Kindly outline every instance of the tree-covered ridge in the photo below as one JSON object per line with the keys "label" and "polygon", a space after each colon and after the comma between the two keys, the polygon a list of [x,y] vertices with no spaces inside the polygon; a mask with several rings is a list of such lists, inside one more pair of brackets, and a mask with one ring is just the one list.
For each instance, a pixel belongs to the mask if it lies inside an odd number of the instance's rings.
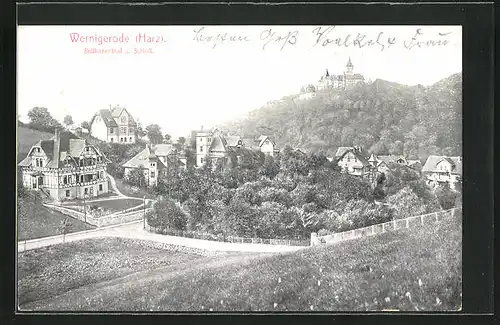
{"label": "tree-covered ridge", "polygon": [[311,152],[322,152],[329,156],[333,156],[337,147],[359,145],[371,152],[378,154],[387,154],[404,155],[408,158],[425,160],[428,155],[461,155],[462,129],[462,74],[455,74],[428,87],[403,85],[378,79],[371,83],[361,83],[345,90],[333,89],[317,92],[314,98],[299,101],[298,96],[288,96],[279,101],[249,113],[245,119],[227,124],[229,131],[239,134],[265,134],[273,136],[279,147],[287,145],[305,149]]}

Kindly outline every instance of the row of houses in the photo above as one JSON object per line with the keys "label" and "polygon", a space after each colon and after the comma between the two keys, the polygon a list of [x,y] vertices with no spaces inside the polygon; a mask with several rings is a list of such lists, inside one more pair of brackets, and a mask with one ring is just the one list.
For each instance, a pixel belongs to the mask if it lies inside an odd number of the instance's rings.
{"label": "row of houses", "polygon": [[[55,200],[60,200],[99,196],[108,192],[107,164],[111,163],[98,148],[70,132],[56,130],[54,136],[48,140],[40,140],[32,146],[27,155],[19,164],[21,180],[25,187],[42,191]],[[448,183],[452,189],[456,189],[462,181],[462,157],[429,156],[423,167],[419,160],[409,160],[402,156],[378,156],[373,153],[369,155],[359,147],[339,147],[333,159],[343,172],[362,177],[367,177],[373,182],[379,174],[390,172],[390,164],[395,163],[421,172],[430,186]],[[217,128],[207,131],[194,131],[196,154],[196,167],[201,167],[210,160],[215,165],[219,163],[228,164],[240,148],[258,151],[271,156],[279,155],[279,150],[274,142],[269,136],[263,135],[254,138],[225,134]],[[146,144],[143,150],[122,165],[126,176],[135,170],[142,170],[148,186],[157,185],[159,177],[168,175],[169,170],[185,169],[187,165],[186,153],[171,144]]]}
{"label": "row of houses", "polygon": [[195,139],[196,159],[196,166],[200,167],[206,164],[209,158],[214,165],[221,163],[224,165],[230,163],[231,153],[236,151],[241,148],[258,151],[262,152],[267,155],[273,156],[279,153],[279,150],[273,140],[269,136],[263,135],[256,137],[244,137],[237,135],[230,135],[221,131],[216,127],[211,130],[205,131],[202,129],[198,131],[193,131],[192,135]]}
{"label": "row of houses", "polygon": [[391,155],[382,155],[368,154],[363,151],[361,147],[356,146],[354,147],[338,147],[335,157],[330,159],[336,161],[342,171],[350,174],[367,178],[374,181],[378,175],[382,173],[387,174],[390,170],[390,164],[396,164],[410,168],[423,175],[428,185],[432,187],[442,185],[446,183],[450,185],[450,188],[454,190],[458,188],[462,182],[462,157],[451,157],[431,155],[427,159],[424,165],[418,160],[409,160],[403,156]]}

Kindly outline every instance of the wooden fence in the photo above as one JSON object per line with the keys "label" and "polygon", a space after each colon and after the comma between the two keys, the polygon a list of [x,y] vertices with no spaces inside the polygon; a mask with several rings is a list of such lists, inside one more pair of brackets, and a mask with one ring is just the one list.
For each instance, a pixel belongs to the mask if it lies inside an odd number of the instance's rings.
{"label": "wooden fence", "polygon": [[196,232],[192,231],[186,231],[167,229],[161,229],[153,227],[147,224],[146,229],[151,232],[164,235],[198,239],[221,242],[237,243],[258,244],[280,245],[287,246],[309,246],[310,244],[309,240],[300,240],[278,239],[247,238],[231,236],[216,235],[207,233]]}
{"label": "wooden fence", "polygon": [[86,215],[82,212],[78,211],[68,208],[60,206],[49,204],[43,204],[47,207],[72,217],[81,221],[85,221],[89,224],[99,227],[120,224],[143,219],[145,214],[153,210],[151,208],[141,209],[124,213],[123,211],[103,216],[96,217],[91,214],[87,213]]}
{"label": "wooden fence", "polygon": [[402,219],[397,219],[387,222],[373,225],[348,231],[321,236],[319,236],[315,233],[311,233],[311,240],[310,245],[313,246],[324,243],[325,244],[335,243],[347,240],[369,236],[386,232],[409,228],[414,228],[422,226],[431,222],[437,222],[448,218],[461,216],[462,212],[462,208],[452,208],[452,209],[440,211],[423,215],[415,216]]}

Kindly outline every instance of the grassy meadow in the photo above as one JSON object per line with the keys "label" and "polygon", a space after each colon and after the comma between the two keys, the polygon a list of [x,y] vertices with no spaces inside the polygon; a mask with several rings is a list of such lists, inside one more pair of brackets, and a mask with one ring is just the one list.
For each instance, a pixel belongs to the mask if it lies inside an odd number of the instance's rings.
{"label": "grassy meadow", "polygon": [[73,218],[59,212],[43,206],[41,198],[37,197],[36,203],[34,199],[36,193],[27,191],[25,195],[18,197],[17,216],[18,240],[32,239],[55,235],[59,235],[58,227],[64,219],[69,218],[72,225],[72,228],[70,232],[74,232],[92,229],[96,227]]}
{"label": "grassy meadow", "polygon": [[195,258],[166,251],[152,252],[117,239],[112,239],[77,242],[30,251],[20,255],[19,287],[21,308],[28,310],[66,310],[89,311],[94,310],[125,311],[363,311],[399,310],[404,311],[459,311],[461,304],[461,220],[453,220],[427,225],[420,229],[403,230],[326,246],[313,247],[291,253],[273,254],[237,254],[206,258]]}

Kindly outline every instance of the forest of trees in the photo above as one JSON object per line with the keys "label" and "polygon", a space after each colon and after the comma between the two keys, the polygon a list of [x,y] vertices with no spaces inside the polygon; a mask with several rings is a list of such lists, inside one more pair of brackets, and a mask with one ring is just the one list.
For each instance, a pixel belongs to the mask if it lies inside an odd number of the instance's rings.
{"label": "forest of trees", "polygon": [[[444,188],[437,194],[428,187],[418,173],[406,166],[393,165],[391,173],[379,179],[375,188],[365,179],[340,172],[337,166],[321,154],[304,154],[287,147],[276,157],[265,156],[260,152],[240,149],[241,160],[231,166],[212,166],[210,162],[200,169],[190,168],[177,174],[161,179],[154,191],[158,198],[153,210],[147,217],[149,225],[162,229],[195,231],[222,236],[231,236],[286,239],[308,239],[311,232],[328,233],[343,231],[387,221],[397,218],[404,218],[455,206],[459,194]],[[389,205],[375,204],[375,194],[378,200],[385,199]]]}
{"label": "forest of trees", "polygon": [[382,80],[359,84],[345,90],[335,89],[317,92],[314,98],[306,100],[298,100],[296,96],[285,97],[279,103],[253,111],[246,119],[227,124],[227,129],[234,134],[264,134],[273,136],[280,148],[289,145],[295,148],[304,148],[311,152],[322,152],[329,157],[333,156],[338,147],[358,145],[369,151],[380,155],[385,154],[404,155],[410,159],[420,159],[423,163],[429,155],[462,155],[462,74],[455,74],[428,87],[420,86],[407,86]]}

